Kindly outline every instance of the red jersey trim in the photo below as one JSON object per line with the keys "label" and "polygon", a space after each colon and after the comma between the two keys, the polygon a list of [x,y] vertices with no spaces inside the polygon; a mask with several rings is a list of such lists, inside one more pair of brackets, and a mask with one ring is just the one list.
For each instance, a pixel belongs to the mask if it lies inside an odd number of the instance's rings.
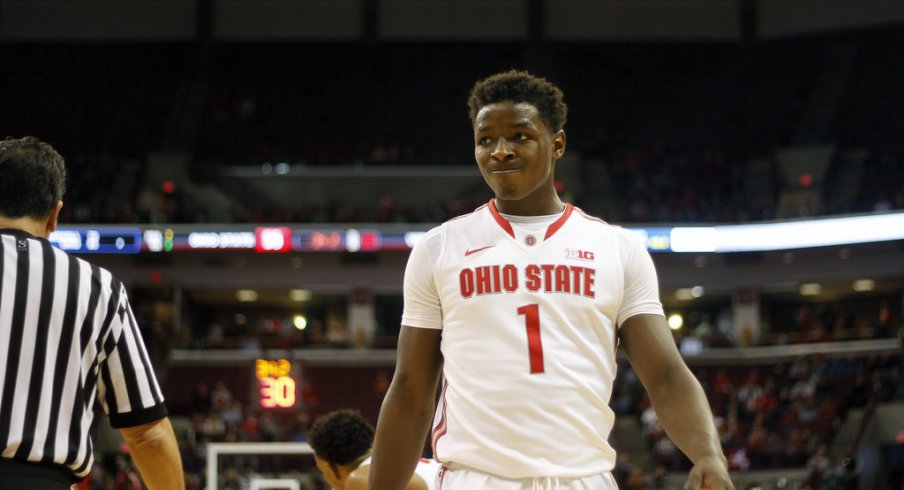
{"label": "red jersey trim", "polygon": [[437,425],[433,430],[432,445],[433,459],[439,462],[441,462],[437,454],[437,448],[439,441],[447,432],[446,409],[447,403],[445,396],[448,385],[448,381],[444,380],[441,396],[442,404],[442,411],[439,423]]}
{"label": "red jersey trim", "polygon": [[504,218],[500,215],[495,205],[495,197],[489,201],[488,206],[492,216],[499,225],[513,238],[515,238],[514,230],[509,222]]}
{"label": "red jersey trim", "polygon": [[574,207],[571,203],[567,203],[563,215],[549,226],[545,235],[544,240],[548,239],[563,226],[570,216],[574,209]]}
{"label": "red jersey trim", "polygon": [[[548,228],[545,235],[544,240],[548,239],[562,227],[576,208],[571,203],[567,203],[564,211],[561,217],[551,224]],[[513,238],[516,238],[511,224],[504,218],[499,213],[495,205],[495,198],[489,201],[488,206],[492,216],[500,226],[505,231]]]}

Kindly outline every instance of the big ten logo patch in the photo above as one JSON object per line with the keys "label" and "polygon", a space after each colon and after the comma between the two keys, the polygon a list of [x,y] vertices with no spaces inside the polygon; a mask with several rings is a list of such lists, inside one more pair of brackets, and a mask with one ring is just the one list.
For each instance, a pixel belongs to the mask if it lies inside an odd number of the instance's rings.
{"label": "big ten logo patch", "polygon": [[594,253],[589,251],[568,248],[566,251],[566,258],[571,259],[587,261],[593,261],[595,258]]}

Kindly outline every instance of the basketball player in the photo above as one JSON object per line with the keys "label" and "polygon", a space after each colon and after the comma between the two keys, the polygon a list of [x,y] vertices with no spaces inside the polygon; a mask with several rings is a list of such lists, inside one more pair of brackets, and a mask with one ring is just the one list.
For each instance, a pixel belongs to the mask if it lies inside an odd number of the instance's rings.
{"label": "basketball player", "polygon": [[[435,458],[443,465],[438,482],[441,490],[617,489],[612,474],[616,453],[607,442],[615,417],[608,405],[616,372],[616,350],[621,344],[649,394],[665,430],[694,464],[689,476],[689,489],[733,489],[704,392],[681,358],[663,316],[654,267],[641,239],[561,201],[554,188],[554,170],[566,147],[566,109],[561,91],[548,81],[523,72],[509,70],[476,83],[469,100],[476,162],[496,198],[472,213],[450,221],[428,232],[414,247],[405,273],[402,327],[399,340],[396,373],[385,398],[378,423],[369,482],[372,490],[400,490],[406,485],[433,417],[432,444]],[[443,382],[438,407],[433,406],[441,373]]]}
{"label": "basketball player", "polygon": [[[351,410],[337,410],[321,417],[316,421],[309,432],[309,442],[315,453],[315,462],[329,484],[337,490],[366,490],[374,431],[373,427],[364,420],[359,412]],[[434,490],[436,477],[441,465],[432,460],[420,459],[407,485],[402,487],[408,490]]]}

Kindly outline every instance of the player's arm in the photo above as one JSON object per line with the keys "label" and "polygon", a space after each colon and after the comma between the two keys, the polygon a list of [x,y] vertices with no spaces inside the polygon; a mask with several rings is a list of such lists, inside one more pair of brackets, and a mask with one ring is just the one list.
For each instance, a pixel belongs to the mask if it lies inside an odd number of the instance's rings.
{"label": "player's arm", "polygon": [[155,421],[137,426],[119,429],[128,446],[130,454],[148,490],[171,490],[184,488],[184,479],[178,445],[169,419],[165,417]]}
{"label": "player's arm", "polygon": [[372,462],[369,475],[369,490],[404,490],[410,482],[423,448],[435,408],[435,394],[441,370],[442,358],[440,351],[441,330],[402,326],[399,338],[395,373],[382,405],[376,429]]}
{"label": "player's arm", "polygon": [[652,314],[638,314],[627,319],[620,328],[621,343],[634,369],[647,391],[661,424],[672,440],[689,458],[695,465],[690,475],[689,481],[691,490],[707,489],[718,490],[733,489],[727,470],[727,462],[724,456],[706,397],[699,383],[687,367],[680,355],[663,316]]}

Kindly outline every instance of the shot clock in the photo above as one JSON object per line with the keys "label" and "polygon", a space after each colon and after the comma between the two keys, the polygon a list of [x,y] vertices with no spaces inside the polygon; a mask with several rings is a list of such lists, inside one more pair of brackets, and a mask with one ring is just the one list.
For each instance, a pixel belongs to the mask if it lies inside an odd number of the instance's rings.
{"label": "shot clock", "polygon": [[255,364],[255,375],[259,384],[260,406],[264,408],[290,408],[296,405],[296,383],[291,372],[291,363],[286,359],[269,360],[265,359],[256,359]]}

